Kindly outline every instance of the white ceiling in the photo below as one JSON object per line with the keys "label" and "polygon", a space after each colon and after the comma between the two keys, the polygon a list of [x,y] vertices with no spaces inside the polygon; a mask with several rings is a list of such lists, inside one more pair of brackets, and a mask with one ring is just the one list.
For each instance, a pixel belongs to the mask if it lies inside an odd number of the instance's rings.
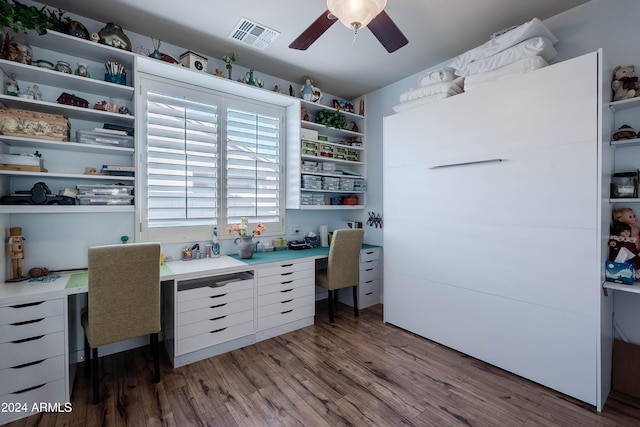
{"label": "white ceiling", "polygon": [[[487,41],[490,34],[507,27],[525,22],[535,17],[543,20],[588,1],[584,0],[388,0],[385,10],[409,40],[409,44],[389,55],[368,29],[362,29],[353,43],[353,34],[338,21],[306,51],[293,50],[287,46],[305,29],[326,10],[326,0],[228,0],[222,1],[200,0],[42,0],[41,3],[101,22],[113,22],[122,26],[123,30],[159,39],[169,44],[197,51],[211,58],[218,58],[235,51],[238,65],[264,73],[294,82],[299,81],[307,74],[313,77],[315,85],[325,92],[348,99],[354,98],[436,65]],[[280,32],[279,36],[264,52],[231,40],[227,37],[242,16]],[[147,48],[153,48],[150,39]]]}

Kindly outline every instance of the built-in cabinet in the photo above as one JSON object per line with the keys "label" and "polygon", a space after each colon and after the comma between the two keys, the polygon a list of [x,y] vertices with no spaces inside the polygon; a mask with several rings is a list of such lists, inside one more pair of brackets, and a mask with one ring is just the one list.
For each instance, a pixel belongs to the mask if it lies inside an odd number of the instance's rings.
{"label": "built-in cabinet", "polygon": [[340,110],[308,101],[300,100],[302,113],[299,145],[296,140],[287,148],[287,209],[324,210],[362,209],[365,204],[366,183],[365,166],[365,153],[366,147],[364,129],[364,116],[346,111],[340,111],[346,118],[347,127],[343,129],[328,127],[315,121],[317,116],[322,110],[334,113]]}
{"label": "built-in cabinet", "polygon": [[[70,123],[70,141],[53,141],[45,139],[0,135],[0,142],[3,154],[41,153],[46,172],[0,170],[1,195],[30,190],[36,182],[45,182],[53,195],[57,195],[60,189],[82,185],[109,184],[120,183],[133,186],[134,178],[129,176],[91,175],[85,173],[85,168],[94,168],[99,172],[103,165],[134,166],[134,148],[107,144],[103,145],[77,142],[76,131],[91,131],[97,128],[102,128],[105,123],[133,128],[135,120],[133,104],[134,96],[133,80],[135,54],[129,52],[64,34],[51,31],[44,35],[29,34],[28,40],[33,50],[34,64],[30,65],[0,59],[0,66],[6,79],[8,75],[15,73],[22,93],[37,85],[42,95],[42,100],[30,99],[0,94],[0,103],[9,108],[66,116]],[[18,205],[0,205],[0,213],[63,213],[92,212],[133,212],[133,205],[41,205],[22,204]],[[69,63],[74,70],[81,63],[87,65],[91,78],[65,73],[36,66],[36,59],[42,59],[54,63],[61,60]],[[122,85],[104,81],[106,61],[114,61],[124,65],[128,76],[128,84]],[[60,104],[56,100],[63,92],[77,96],[88,101],[89,108]],[[130,114],[123,114],[94,109],[94,103],[105,101],[128,108]]]}
{"label": "built-in cabinet", "polygon": [[67,305],[66,298],[53,298],[24,303],[0,306],[0,387],[0,401],[5,405],[0,412],[0,424],[39,412],[41,403],[58,404],[63,405],[70,400],[71,383],[69,379],[67,341]]}
{"label": "built-in cabinet", "polygon": [[[602,153],[600,111],[602,106],[601,53],[591,53],[513,78],[508,83],[482,88],[384,118],[384,284],[384,320],[601,408],[610,389],[612,319],[603,292],[603,251],[606,246],[602,227],[603,181]],[[583,88],[577,93],[562,83],[562,76],[573,75]]]}
{"label": "built-in cabinet", "polygon": [[[361,309],[381,303],[382,281],[382,247],[372,247],[362,249],[360,255],[359,281],[358,292],[358,308]],[[351,288],[343,288],[338,291],[338,295],[339,301],[353,307],[353,293]]]}

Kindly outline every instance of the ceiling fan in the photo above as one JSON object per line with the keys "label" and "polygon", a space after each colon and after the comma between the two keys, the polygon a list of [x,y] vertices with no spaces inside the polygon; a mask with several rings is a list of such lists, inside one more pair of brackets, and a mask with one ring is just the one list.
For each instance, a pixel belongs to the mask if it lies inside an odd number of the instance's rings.
{"label": "ceiling fan", "polygon": [[406,38],[384,10],[387,0],[327,0],[327,10],[319,17],[288,46],[293,49],[305,50],[313,43],[338,20],[354,31],[355,36],[361,27],[368,27],[374,35],[390,54],[408,43]]}

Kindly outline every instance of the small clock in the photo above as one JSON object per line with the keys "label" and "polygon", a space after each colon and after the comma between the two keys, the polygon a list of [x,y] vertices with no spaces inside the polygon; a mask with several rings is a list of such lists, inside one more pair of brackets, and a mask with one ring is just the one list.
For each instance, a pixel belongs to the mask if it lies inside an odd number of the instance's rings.
{"label": "small clock", "polygon": [[180,63],[186,67],[194,70],[203,72],[207,72],[208,59],[202,55],[192,51],[188,51],[180,55]]}

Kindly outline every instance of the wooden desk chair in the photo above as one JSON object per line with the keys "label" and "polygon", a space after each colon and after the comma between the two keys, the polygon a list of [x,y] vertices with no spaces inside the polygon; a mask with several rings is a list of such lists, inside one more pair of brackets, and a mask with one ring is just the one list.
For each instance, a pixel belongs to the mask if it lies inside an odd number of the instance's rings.
{"label": "wooden desk chair", "polygon": [[327,269],[321,269],[316,271],[316,285],[328,290],[329,294],[328,302],[330,323],[334,323],[334,304],[337,303],[337,290],[342,288],[353,287],[354,315],[358,317],[358,310],[357,297],[359,281],[360,253],[362,247],[364,231],[363,229],[342,229],[334,231],[329,251],[328,262]]}
{"label": "wooden desk chair", "polygon": [[[159,365],[158,334],[160,330],[160,243],[132,243],[125,244],[90,247],[88,254],[88,310],[80,317],[85,334],[85,371],[92,370],[93,404],[99,403],[98,364],[98,347],[132,338],[149,334],[154,362],[153,382],[160,382]],[[89,355],[90,347],[92,351],[91,359]]]}

